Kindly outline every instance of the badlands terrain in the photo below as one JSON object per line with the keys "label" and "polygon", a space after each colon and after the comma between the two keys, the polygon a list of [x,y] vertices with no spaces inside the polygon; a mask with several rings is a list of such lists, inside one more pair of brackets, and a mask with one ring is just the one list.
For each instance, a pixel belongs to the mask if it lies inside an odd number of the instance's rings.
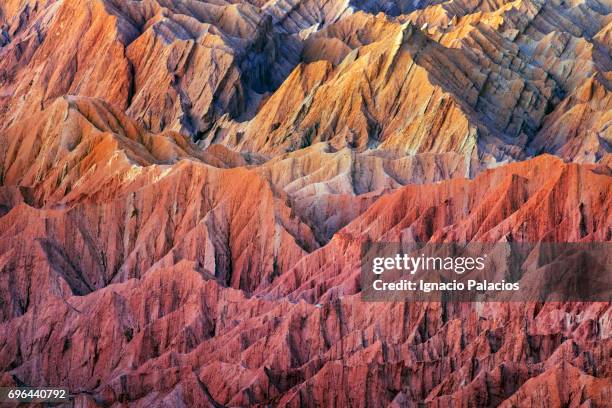
{"label": "badlands terrain", "polygon": [[360,298],[361,246],[381,242],[612,242],[612,0],[37,0],[0,0],[0,386],[62,386],[71,389],[74,406],[195,407],[247,406],[316,407],[606,407],[612,400],[612,307],[610,303],[367,303]]}

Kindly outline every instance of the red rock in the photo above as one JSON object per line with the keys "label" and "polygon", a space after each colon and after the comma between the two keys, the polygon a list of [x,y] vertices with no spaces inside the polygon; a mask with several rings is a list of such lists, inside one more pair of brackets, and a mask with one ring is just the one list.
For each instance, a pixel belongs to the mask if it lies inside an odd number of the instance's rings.
{"label": "red rock", "polygon": [[[608,242],[612,240],[612,178],[610,146],[610,6],[601,2],[469,0],[429,1],[195,1],[11,0],[0,3],[0,386],[68,386],[78,406],[393,406],[537,406],[604,407],[612,396],[612,309],[609,302],[505,302],[467,303],[365,302],[361,296],[361,245],[379,242]],[[538,276],[529,275],[531,290],[540,290]]]}

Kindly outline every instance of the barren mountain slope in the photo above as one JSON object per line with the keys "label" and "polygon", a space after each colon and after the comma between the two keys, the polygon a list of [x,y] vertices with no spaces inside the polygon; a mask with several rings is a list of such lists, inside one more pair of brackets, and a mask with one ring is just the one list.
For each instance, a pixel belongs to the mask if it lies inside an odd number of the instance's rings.
{"label": "barren mountain slope", "polygon": [[612,234],[612,2],[605,0],[128,0],[9,0],[0,2],[0,386],[68,386],[78,406],[194,406],[481,407],[502,406],[605,407],[612,398],[612,308],[609,303],[461,303],[367,302],[362,299],[360,279],[362,248],[381,242],[611,242]]}
{"label": "barren mountain slope", "polygon": [[[565,163],[549,156],[487,172],[473,181],[457,180],[438,184],[405,187],[381,200],[339,232],[326,247],[305,255],[289,233],[308,237],[307,230],[297,224],[273,226],[283,221],[281,204],[276,216],[269,215],[263,193],[251,204],[249,188],[238,188],[241,182],[257,186],[244,170],[223,170],[184,160],[162,175],[156,166],[126,168],[116,176],[117,195],[97,193],[74,204],[35,208],[19,202],[0,221],[2,226],[3,310],[0,363],[6,372],[2,384],[63,384],[75,391],[81,401],[106,405],[128,401],[138,406],[183,403],[240,405],[267,404],[286,406],[335,404],[356,406],[396,404],[407,405],[420,401],[447,406],[451,398],[482,406],[496,405],[538,386],[543,397],[603,406],[609,394],[610,304],[426,304],[364,303],[357,292],[358,255],[362,241],[391,240],[395,233],[420,239],[465,239],[496,240],[503,236],[532,241],[547,237],[560,241],[609,240],[611,187],[609,170],[602,167]],[[555,389],[558,377],[573,377],[570,388]],[[249,286],[258,283],[260,296],[248,298]],[[239,171],[237,179],[209,174]],[[268,229],[277,230],[277,238],[265,238]],[[268,258],[278,266],[265,273]],[[218,260],[232,258],[229,270]],[[575,203],[583,203],[577,213]]]}

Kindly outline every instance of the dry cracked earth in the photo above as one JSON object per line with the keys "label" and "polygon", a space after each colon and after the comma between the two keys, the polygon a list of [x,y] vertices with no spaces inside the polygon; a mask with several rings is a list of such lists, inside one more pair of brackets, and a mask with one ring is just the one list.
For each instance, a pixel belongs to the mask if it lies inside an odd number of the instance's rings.
{"label": "dry cracked earth", "polygon": [[68,386],[78,407],[272,406],[287,407],[607,407],[612,399],[612,304],[606,303],[366,303],[360,297],[360,248],[370,242],[612,242],[612,0],[603,0],[71,0],[0,0],[0,386]]}

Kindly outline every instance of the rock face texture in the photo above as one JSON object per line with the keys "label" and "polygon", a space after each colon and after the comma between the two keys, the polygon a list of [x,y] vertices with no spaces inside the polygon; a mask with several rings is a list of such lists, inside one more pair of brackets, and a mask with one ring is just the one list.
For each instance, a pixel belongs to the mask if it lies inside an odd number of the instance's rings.
{"label": "rock face texture", "polygon": [[0,386],[63,386],[75,396],[68,406],[201,407],[239,406],[428,407],[606,407],[612,399],[612,308],[610,302],[438,303],[363,302],[360,292],[361,248],[376,242],[612,242],[612,3],[604,0],[443,0],[421,1],[345,0],[140,0],[8,0],[0,3]]}

